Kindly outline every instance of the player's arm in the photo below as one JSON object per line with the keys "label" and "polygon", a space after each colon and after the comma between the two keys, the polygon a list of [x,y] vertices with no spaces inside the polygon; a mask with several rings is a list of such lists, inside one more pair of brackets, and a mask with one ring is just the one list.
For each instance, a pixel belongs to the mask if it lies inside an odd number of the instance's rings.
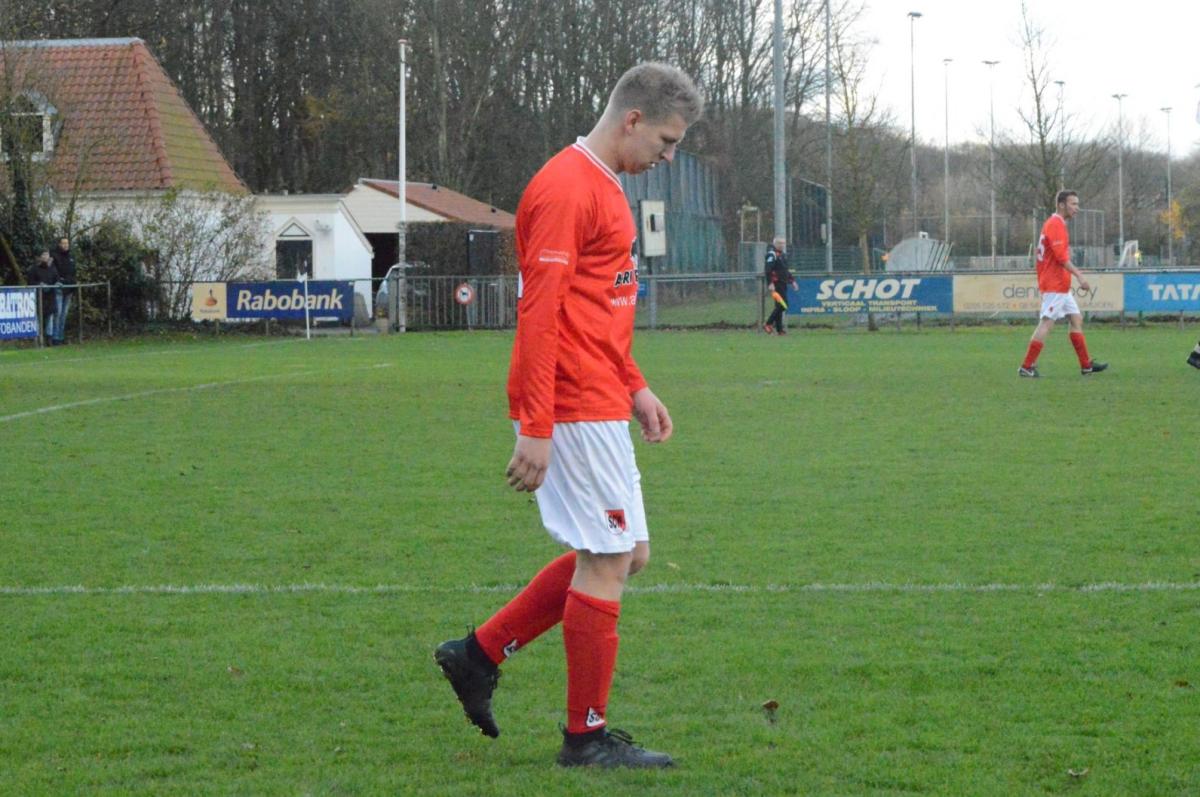
{"label": "player's arm", "polygon": [[1078,282],[1080,288],[1086,291],[1090,289],[1090,284],[1079,269],[1074,265],[1068,261],[1062,265],[1073,275]]}
{"label": "player's arm", "polygon": [[512,457],[505,469],[509,485],[520,491],[534,491],[543,483],[550,460],[558,344],[558,316],[577,263],[581,209],[573,196],[559,197],[548,193],[536,200],[526,217],[526,240],[521,264],[522,291],[519,300],[517,339],[518,380],[521,399],[519,414],[520,430]]}

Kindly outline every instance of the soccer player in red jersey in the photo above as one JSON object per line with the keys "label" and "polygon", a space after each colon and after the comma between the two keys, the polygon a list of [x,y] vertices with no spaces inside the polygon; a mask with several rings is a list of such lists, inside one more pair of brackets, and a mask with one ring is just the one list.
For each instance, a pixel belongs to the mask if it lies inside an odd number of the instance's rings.
{"label": "soccer player in red jersey", "polygon": [[1072,274],[1078,280],[1080,289],[1089,290],[1090,285],[1079,269],[1070,262],[1069,238],[1066,223],[1078,213],[1079,205],[1078,194],[1070,189],[1058,192],[1056,199],[1056,212],[1050,216],[1044,224],[1038,246],[1036,264],[1038,288],[1042,296],[1040,321],[1031,338],[1025,358],[1018,372],[1021,377],[1039,378],[1036,361],[1044,345],[1044,341],[1058,319],[1067,317],[1070,325],[1069,336],[1078,358],[1082,374],[1087,375],[1104,371],[1109,365],[1090,359],[1083,331],[1082,315],[1071,291]]}
{"label": "soccer player in red jersey", "polygon": [[567,721],[558,761],[562,766],[661,767],[672,765],[671,756],[637,747],[626,733],[607,728],[607,703],[618,647],[617,625],[625,580],[648,563],[649,543],[638,470],[628,427],[632,411],[647,443],[666,442],[673,430],[668,410],[649,388],[631,354],[637,291],[636,228],[617,173],[637,174],[672,160],[687,129],[702,113],[702,100],[690,78],[675,67],[649,62],[632,68],[619,79],[595,128],[549,160],[527,185],[516,214],[516,244],[520,268],[517,326],[508,382],[509,408],[518,438],[505,475],[515,491],[534,492],[545,529],[569,550],[546,565],[519,594],[467,637],[442,643],[434,655],[472,723],[491,738],[500,734],[490,708],[501,662],[561,621],[567,666]]}

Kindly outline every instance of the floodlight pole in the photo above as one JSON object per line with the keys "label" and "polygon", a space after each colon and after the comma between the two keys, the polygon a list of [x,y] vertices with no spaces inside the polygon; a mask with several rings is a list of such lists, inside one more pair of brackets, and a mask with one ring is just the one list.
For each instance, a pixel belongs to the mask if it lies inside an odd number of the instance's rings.
{"label": "floodlight pole", "polygon": [[826,166],[827,188],[825,196],[826,200],[825,260],[827,273],[833,273],[833,209],[832,200],[833,166],[830,63],[831,57],[831,0],[826,0],[825,5],[825,88],[826,122]]}
{"label": "floodlight pole", "polygon": [[400,73],[399,98],[398,182],[397,191],[399,210],[397,252],[397,263],[399,267],[399,274],[396,283],[397,331],[406,332],[406,286],[404,270],[406,261],[407,204],[406,189],[406,77],[407,70],[406,51],[407,40],[402,39],[398,41]]}
{"label": "floodlight pole", "polygon": [[1128,94],[1118,93],[1111,96],[1118,101],[1118,146],[1117,150],[1118,158],[1118,204],[1119,238],[1118,261],[1123,258],[1124,252],[1125,237],[1123,211],[1123,111],[1122,100]]}
{"label": "floodlight pole", "polygon": [[916,139],[915,134],[915,21],[922,16],[922,12],[912,11],[907,13],[910,20],[910,110],[911,132],[911,182],[913,225],[914,238],[919,236],[919,220],[917,214],[918,197]]}
{"label": "floodlight pole", "polygon": [[774,237],[787,238],[785,142],[784,138],[784,100],[782,0],[775,0],[774,7],[773,52],[774,102]]}
{"label": "floodlight pole", "polygon": [[949,171],[949,101],[948,84],[949,66],[953,59],[947,57],[943,60],[944,68],[944,95],[945,117],[944,164],[944,217],[943,240],[949,242],[950,204]]}
{"label": "floodlight pole", "polygon": [[994,113],[994,67],[1000,62],[996,60],[984,60],[983,63],[989,67],[989,114],[990,122],[989,155],[990,209],[991,270],[996,270],[996,221],[995,198],[995,136]]}
{"label": "floodlight pole", "polygon": [[1055,83],[1058,87],[1058,115],[1059,137],[1059,157],[1060,161],[1059,178],[1059,190],[1065,190],[1065,128],[1064,105],[1064,91],[1065,81],[1058,79]]}
{"label": "floodlight pole", "polygon": [[1167,121],[1167,128],[1166,191],[1168,231],[1168,251],[1167,258],[1169,266],[1174,266],[1173,247],[1173,220],[1171,154],[1171,139],[1170,116],[1173,107],[1165,107],[1161,109],[1166,115]]}

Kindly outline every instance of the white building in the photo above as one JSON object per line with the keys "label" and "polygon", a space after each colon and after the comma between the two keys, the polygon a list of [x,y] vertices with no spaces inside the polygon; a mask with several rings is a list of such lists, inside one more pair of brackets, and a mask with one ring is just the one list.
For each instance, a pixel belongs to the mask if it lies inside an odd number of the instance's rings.
{"label": "white building", "polygon": [[274,277],[278,279],[294,279],[303,274],[314,280],[354,280],[356,297],[362,301],[360,318],[368,317],[373,295],[371,284],[373,249],[341,194],[270,194],[256,196],[257,208],[268,216],[271,239],[263,243],[275,265]]}

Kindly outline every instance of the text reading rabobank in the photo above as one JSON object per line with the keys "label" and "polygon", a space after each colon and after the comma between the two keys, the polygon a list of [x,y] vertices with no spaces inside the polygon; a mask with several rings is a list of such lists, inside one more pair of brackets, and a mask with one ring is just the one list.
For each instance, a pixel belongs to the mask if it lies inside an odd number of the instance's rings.
{"label": "text reading rabobank", "polygon": [[227,283],[227,317],[231,319],[303,319],[307,313],[310,318],[337,318],[343,320],[351,319],[353,312],[353,290],[351,282],[318,280],[305,282],[283,281],[260,283]]}

